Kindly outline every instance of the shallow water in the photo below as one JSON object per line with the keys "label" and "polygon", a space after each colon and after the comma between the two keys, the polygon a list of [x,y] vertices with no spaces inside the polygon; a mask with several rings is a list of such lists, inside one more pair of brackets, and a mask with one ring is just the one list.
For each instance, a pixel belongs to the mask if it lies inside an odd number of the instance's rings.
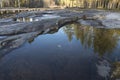
{"label": "shallow water", "polygon": [[111,29],[97,28],[85,26],[83,26],[79,24],[68,24],[70,25],[66,25],[58,30],[50,32],[50,33],[40,35],[31,41],[26,42],[24,45],[7,53],[6,55],[0,58],[0,80],[102,80],[119,79],[120,73],[120,68],[119,70],[120,64],[120,29]]}
{"label": "shallow water", "polygon": [[23,18],[25,17],[21,18],[19,18],[15,21],[22,22],[32,22],[44,20],[49,19],[60,18],[60,16],[51,14],[44,14],[44,15],[36,17],[31,17]]}

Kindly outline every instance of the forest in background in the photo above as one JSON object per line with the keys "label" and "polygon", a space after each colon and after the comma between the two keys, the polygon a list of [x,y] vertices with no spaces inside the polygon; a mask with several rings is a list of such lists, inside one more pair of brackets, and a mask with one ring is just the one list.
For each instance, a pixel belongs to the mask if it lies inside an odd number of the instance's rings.
{"label": "forest in background", "polygon": [[99,8],[114,9],[120,9],[120,0],[0,0],[0,6],[1,8],[10,7],[16,7],[14,8],[19,7],[19,8],[21,7],[30,8],[34,8],[49,7],[53,6],[55,7],[59,6],[68,7],[73,7],[88,8]]}

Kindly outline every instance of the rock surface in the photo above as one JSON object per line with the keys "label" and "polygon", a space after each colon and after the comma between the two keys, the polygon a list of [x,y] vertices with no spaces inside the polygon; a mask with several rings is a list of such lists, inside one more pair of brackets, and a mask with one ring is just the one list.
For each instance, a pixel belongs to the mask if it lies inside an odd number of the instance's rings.
{"label": "rock surface", "polygon": [[[59,30],[57,29],[63,26],[68,23],[75,22],[77,22],[83,25],[92,26],[99,28],[120,28],[120,13],[118,12],[110,12],[102,10],[81,10],[83,11],[69,10],[65,9],[63,10],[56,10],[37,12],[38,11],[29,12],[25,13],[25,12],[19,14],[13,17],[16,19],[16,20],[14,20],[11,18],[0,19],[0,49],[1,49],[6,46],[8,46],[9,43],[13,43],[17,44],[13,46],[12,47],[16,48],[24,43],[26,40],[31,39],[31,37],[35,36],[41,33],[47,33],[53,29],[54,31],[54,29]],[[19,20],[18,22],[17,20],[18,18]],[[18,44],[16,43],[21,42]],[[84,16],[84,20],[83,18]]]}
{"label": "rock surface", "polygon": [[[13,35],[25,33],[39,31],[43,31],[48,28],[55,26],[62,26],[67,23],[72,22],[77,22],[77,21],[81,24],[84,25],[97,27],[102,28],[120,28],[120,13],[118,12],[110,12],[102,10],[86,10],[78,11],[65,9],[63,10],[57,10],[41,11],[24,12],[23,12],[19,14],[18,14],[12,19],[8,18],[10,19],[1,19],[0,22],[0,35],[4,36],[5,35]],[[86,18],[87,19],[83,19],[84,15]],[[78,19],[79,19],[81,20],[78,21]]]}

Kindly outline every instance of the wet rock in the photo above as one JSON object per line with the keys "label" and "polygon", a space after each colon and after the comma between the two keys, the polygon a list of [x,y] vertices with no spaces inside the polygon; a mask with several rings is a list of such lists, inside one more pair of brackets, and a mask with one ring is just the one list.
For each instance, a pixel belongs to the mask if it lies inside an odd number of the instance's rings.
{"label": "wet rock", "polygon": [[83,20],[86,20],[87,18],[86,14],[85,16],[84,14],[82,17]]}
{"label": "wet rock", "polygon": [[80,19],[79,21],[78,19],[78,23],[81,23],[79,24],[87,26],[100,27],[104,27],[101,21],[97,20],[84,20]]}
{"label": "wet rock", "polygon": [[[34,37],[39,33],[37,32],[30,32],[32,33],[21,34],[19,35],[9,36],[2,40],[0,40],[1,47],[5,47],[8,46],[6,47],[11,46],[11,48],[15,48],[20,46],[18,45],[20,45],[28,39],[32,37]],[[14,43],[14,44],[13,45],[13,43]]]}
{"label": "wet rock", "polygon": [[71,18],[67,18],[61,19],[57,22],[58,26],[62,26],[68,23],[72,22],[76,22],[80,19],[77,17],[69,17]]}
{"label": "wet rock", "polygon": [[21,46],[27,41],[32,38],[36,37],[40,32],[30,32],[32,33],[27,33],[23,34],[10,36],[6,36],[4,39],[0,40],[0,57],[4,57],[2,56],[6,55],[6,53],[11,51]]}

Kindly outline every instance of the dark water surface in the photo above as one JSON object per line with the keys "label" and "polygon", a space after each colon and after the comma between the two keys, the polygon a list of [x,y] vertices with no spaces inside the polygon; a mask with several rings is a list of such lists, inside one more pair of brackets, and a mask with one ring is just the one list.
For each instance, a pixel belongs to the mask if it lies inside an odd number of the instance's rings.
{"label": "dark water surface", "polygon": [[39,36],[35,38],[33,42],[27,42],[21,47],[10,52],[6,55],[0,59],[0,80],[112,80],[119,79],[120,77],[120,29],[107,29],[81,26],[80,24],[69,24],[59,29],[57,32],[40,35]]}

